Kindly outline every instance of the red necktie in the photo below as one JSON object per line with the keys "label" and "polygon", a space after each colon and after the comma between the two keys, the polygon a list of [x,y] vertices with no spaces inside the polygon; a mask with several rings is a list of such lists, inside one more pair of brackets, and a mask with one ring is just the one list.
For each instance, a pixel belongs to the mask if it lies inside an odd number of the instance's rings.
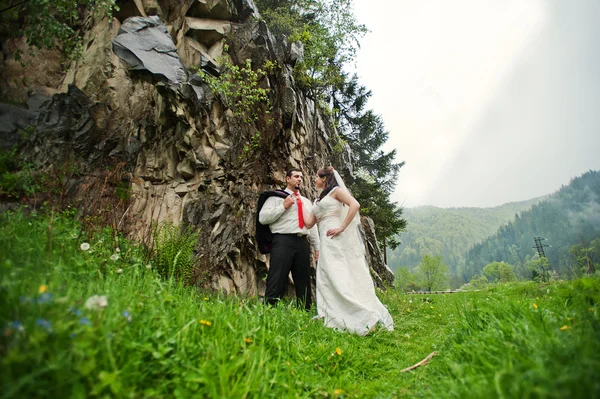
{"label": "red necktie", "polygon": [[299,226],[301,229],[304,227],[304,223],[302,207],[302,202],[301,198],[297,192],[295,192],[297,206],[298,210],[298,214]]}

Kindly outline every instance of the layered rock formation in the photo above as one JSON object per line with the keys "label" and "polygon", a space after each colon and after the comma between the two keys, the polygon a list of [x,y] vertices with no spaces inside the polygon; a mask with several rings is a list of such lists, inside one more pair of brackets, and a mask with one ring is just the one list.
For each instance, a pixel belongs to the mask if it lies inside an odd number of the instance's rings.
{"label": "layered rock formation", "polygon": [[[272,36],[251,0],[199,0],[182,2],[173,0],[130,0],[120,4],[121,10],[110,20],[87,17],[83,60],[71,64],[57,87],[30,87],[32,98],[29,108],[0,105],[2,143],[9,146],[19,130],[32,124],[37,127],[28,137],[24,155],[39,167],[50,168],[69,162],[78,172],[71,177],[69,194],[74,201],[81,199],[80,186],[103,176],[99,171],[119,167],[120,177],[130,190],[130,203],[116,214],[131,236],[144,240],[148,237],[152,224],[167,221],[191,224],[200,231],[199,259],[208,277],[206,284],[229,293],[260,294],[269,259],[257,251],[254,237],[255,203],[261,190],[285,185],[285,170],[299,166],[309,178],[321,166],[332,163],[344,174],[351,177],[352,169],[348,148],[336,153],[328,139],[336,135],[331,122],[295,84],[291,68],[303,57],[302,46]],[[269,60],[277,65],[259,83],[268,89],[272,110],[251,123],[234,114],[222,97],[212,92],[195,70],[200,69],[215,76],[223,72],[225,61],[240,65],[251,59],[253,68],[260,68]],[[393,276],[384,264],[375,240],[371,221],[365,220],[365,235],[372,272],[378,285],[392,282]],[[305,192],[309,198],[317,196],[311,181],[307,181]]]}

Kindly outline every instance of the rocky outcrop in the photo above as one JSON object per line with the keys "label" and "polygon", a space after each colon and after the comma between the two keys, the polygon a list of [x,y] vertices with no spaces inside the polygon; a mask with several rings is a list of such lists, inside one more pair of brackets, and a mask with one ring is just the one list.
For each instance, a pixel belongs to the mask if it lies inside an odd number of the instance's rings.
{"label": "rocky outcrop", "polygon": [[[88,19],[83,62],[73,63],[65,75],[58,94],[39,105],[37,111],[24,112],[21,120],[35,119],[36,129],[24,154],[44,168],[68,160],[79,173],[73,177],[74,198],[78,198],[76,187],[111,167],[119,170],[119,184],[127,184],[131,203],[114,216],[132,237],[147,240],[152,224],[168,221],[193,225],[201,234],[198,255],[202,267],[209,271],[207,285],[225,292],[255,295],[264,290],[262,279],[268,267],[268,257],[258,252],[254,236],[255,206],[259,193],[268,188],[284,186],[286,169],[299,166],[309,177],[320,167],[333,162],[341,173],[352,173],[348,147],[340,153],[333,150],[328,138],[335,136],[332,123],[295,84],[291,68],[304,56],[302,47],[270,33],[251,0],[200,0],[187,2],[138,0],[128,2],[113,19]],[[193,68],[200,68],[215,76],[222,72],[225,59],[241,66],[250,58],[253,68],[261,68],[268,59],[277,65],[260,82],[261,87],[268,88],[272,111],[260,113],[256,121],[250,123],[234,113],[225,100],[211,90]],[[390,282],[394,275],[385,267],[375,241],[372,225],[363,223],[369,262],[378,285]],[[317,197],[312,182],[308,181],[304,193],[309,197]]]}

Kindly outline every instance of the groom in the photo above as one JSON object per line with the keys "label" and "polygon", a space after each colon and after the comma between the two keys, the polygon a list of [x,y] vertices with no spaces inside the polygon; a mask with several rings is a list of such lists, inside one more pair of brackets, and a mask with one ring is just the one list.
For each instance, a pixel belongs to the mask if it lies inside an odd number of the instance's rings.
{"label": "groom", "polygon": [[315,249],[318,259],[319,240],[316,226],[309,230],[304,225],[304,215],[309,215],[312,210],[312,204],[307,198],[298,194],[303,182],[303,173],[298,169],[290,169],[286,175],[286,190],[290,195],[284,199],[274,196],[268,198],[259,213],[259,222],[264,225],[268,225],[273,235],[269,269],[267,278],[265,296],[265,303],[274,304],[282,298],[287,288],[288,276],[291,271],[295,287],[298,304],[307,310],[311,308],[312,300],[310,278],[310,251],[309,242]]}

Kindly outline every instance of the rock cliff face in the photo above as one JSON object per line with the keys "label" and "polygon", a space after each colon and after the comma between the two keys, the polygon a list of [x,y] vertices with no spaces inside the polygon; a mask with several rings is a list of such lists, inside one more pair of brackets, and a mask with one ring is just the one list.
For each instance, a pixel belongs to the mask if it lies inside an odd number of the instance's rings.
{"label": "rock cliff face", "polygon": [[[331,122],[295,84],[291,68],[303,56],[301,46],[272,35],[251,0],[132,0],[118,3],[122,9],[110,20],[86,17],[83,59],[70,65],[64,73],[57,61],[45,67],[48,73],[62,79],[35,80],[34,84],[19,89],[29,91],[28,107],[0,104],[1,142],[6,147],[12,145],[19,130],[34,124],[35,130],[28,135],[24,156],[40,168],[51,168],[68,164],[78,172],[70,175],[66,195],[82,204],[82,188],[106,179],[105,170],[118,170],[119,184],[127,187],[130,195],[128,205],[111,210],[132,237],[147,239],[152,224],[167,221],[191,224],[201,232],[198,255],[209,276],[208,285],[228,293],[259,294],[264,290],[262,279],[268,267],[268,258],[257,251],[254,235],[255,203],[261,190],[285,185],[285,170],[299,166],[309,178],[304,191],[308,197],[316,198],[312,177],[318,167],[332,163],[344,174],[351,177],[352,169],[348,149],[334,151],[329,139],[336,135]],[[236,65],[244,64],[248,58],[257,69],[269,61],[277,63],[259,84],[268,91],[272,110],[250,123],[237,116],[222,98],[211,91],[205,81],[195,73],[195,67],[217,76],[226,61]],[[384,264],[372,232],[372,221],[364,222],[370,265],[377,284],[391,283],[394,277]],[[43,70],[25,71],[12,63],[7,53],[0,68],[3,73],[43,75]],[[22,42],[15,41],[4,45],[4,49],[22,46]],[[87,195],[105,195],[104,188]],[[94,201],[88,201],[86,206],[93,207]]]}

